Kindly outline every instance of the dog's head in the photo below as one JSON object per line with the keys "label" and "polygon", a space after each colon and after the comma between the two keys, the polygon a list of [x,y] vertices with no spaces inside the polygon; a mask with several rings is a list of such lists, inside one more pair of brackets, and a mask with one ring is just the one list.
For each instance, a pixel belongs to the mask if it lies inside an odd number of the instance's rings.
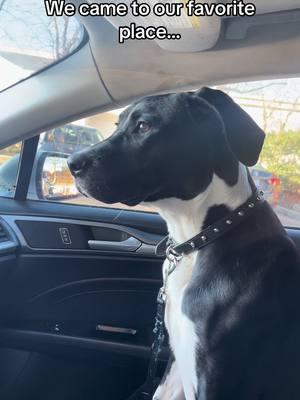
{"label": "dog's head", "polygon": [[104,141],[71,156],[69,160],[69,167],[76,180],[79,190],[85,194],[107,203],[120,202],[129,205],[135,205],[143,201],[152,201],[173,197],[185,200],[195,197],[207,188],[211,181],[214,173],[231,185],[236,184],[238,173],[238,161],[249,167],[257,162],[264,140],[264,133],[250,117],[229,96],[218,90],[204,88],[197,92],[178,93],[146,97],[132,104],[121,114],[114,134]]}

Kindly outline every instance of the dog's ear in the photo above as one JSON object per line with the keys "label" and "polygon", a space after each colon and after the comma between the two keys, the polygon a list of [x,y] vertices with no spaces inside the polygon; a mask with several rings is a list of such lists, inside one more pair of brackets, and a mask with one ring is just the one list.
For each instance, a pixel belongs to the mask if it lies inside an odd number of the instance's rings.
{"label": "dog's ear", "polygon": [[250,116],[237,104],[228,95],[221,91],[205,87],[194,93],[216,108],[223,120],[226,132],[227,140],[233,153],[240,162],[247,166],[251,166],[255,165],[259,157],[265,138],[265,134]]}

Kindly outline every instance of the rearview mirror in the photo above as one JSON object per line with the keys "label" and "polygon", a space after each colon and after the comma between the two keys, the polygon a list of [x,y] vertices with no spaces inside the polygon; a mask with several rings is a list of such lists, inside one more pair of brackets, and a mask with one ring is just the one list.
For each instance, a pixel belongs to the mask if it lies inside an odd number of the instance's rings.
{"label": "rearview mirror", "polygon": [[67,162],[68,154],[57,153],[53,152],[42,152],[39,158],[37,169],[37,185],[38,197],[47,200],[66,200],[78,196],[79,193],[75,185],[74,180],[69,170]]}

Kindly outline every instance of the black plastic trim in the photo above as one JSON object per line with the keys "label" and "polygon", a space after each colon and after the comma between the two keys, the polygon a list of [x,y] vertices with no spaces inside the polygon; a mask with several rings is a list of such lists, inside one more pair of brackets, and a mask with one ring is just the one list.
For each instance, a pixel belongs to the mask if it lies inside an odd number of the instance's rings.
{"label": "black plastic trim", "polygon": [[1,257],[4,254],[11,253],[15,253],[17,248],[18,248],[19,244],[17,237],[14,231],[7,222],[5,222],[0,216],[0,223],[3,228],[4,229],[6,234],[7,234],[8,240],[1,242],[0,243],[0,253]]}
{"label": "black plastic trim", "polygon": [[48,217],[90,221],[116,224],[142,230],[148,233],[163,235],[167,235],[167,228],[165,223],[161,217],[157,214],[138,211],[124,210],[100,207],[90,207],[65,203],[38,201],[33,200],[19,201],[7,198],[1,198],[0,212],[2,215],[29,216]]}
{"label": "black plastic trim", "polygon": [[[38,253],[71,254],[100,255],[102,254],[114,256],[132,256],[141,258],[146,257],[158,258],[155,253],[155,247],[164,236],[155,234],[149,233],[147,231],[113,223],[106,223],[90,221],[61,218],[56,218],[27,216],[1,215],[4,220],[18,236],[24,254],[33,253]],[[96,228],[112,229],[121,233],[125,233],[127,236],[136,238],[138,240],[143,244],[147,245],[144,252],[142,246],[138,246],[140,251],[132,251],[130,252],[121,250],[117,251],[109,248],[97,249],[90,249],[82,247],[64,246],[55,247],[33,246],[28,238],[22,227],[22,222],[30,223],[51,224],[66,226],[74,226],[79,228],[77,229]],[[88,237],[86,243],[88,245]]]}
{"label": "black plastic trim", "polygon": [[29,186],[33,167],[38,146],[39,140],[39,135],[38,135],[24,141],[23,144],[19,162],[15,193],[14,198],[15,200],[24,201],[26,200]]}
{"label": "black plastic trim", "polygon": [[[150,346],[135,345],[103,340],[55,334],[34,331],[3,328],[4,329],[0,329],[0,345],[2,346],[25,350],[41,352],[42,353],[70,354],[74,356],[80,355],[101,357],[105,353],[114,354],[120,356],[128,356],[140,359],[148,359],[150,354]],[[165,362],[168,358],[168,349],[164,347],[159,358]]]}

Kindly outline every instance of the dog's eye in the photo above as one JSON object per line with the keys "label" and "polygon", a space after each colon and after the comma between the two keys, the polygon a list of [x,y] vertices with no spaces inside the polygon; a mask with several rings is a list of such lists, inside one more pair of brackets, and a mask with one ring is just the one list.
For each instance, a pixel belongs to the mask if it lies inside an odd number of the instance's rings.
{"label": "dog's eye", "polygon": [[140,121],[137,123],[137,127],[136,129],[138,133],[146,133],[150,131],[151,127],[151,126],[148,122],[144,121]]}

